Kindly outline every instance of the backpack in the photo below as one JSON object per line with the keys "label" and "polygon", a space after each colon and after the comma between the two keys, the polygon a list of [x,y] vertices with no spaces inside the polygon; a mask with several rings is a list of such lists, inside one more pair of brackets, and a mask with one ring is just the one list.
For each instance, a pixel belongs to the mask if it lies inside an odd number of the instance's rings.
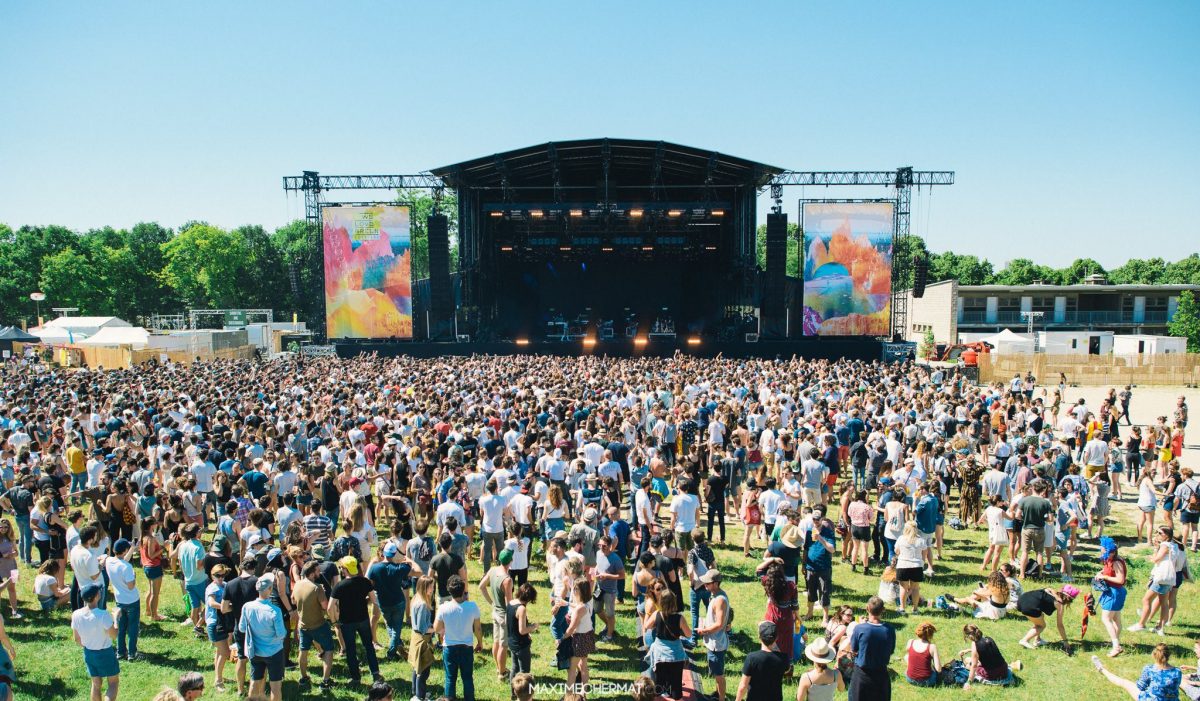
{"label": "backpack", "polygon": [[1186,499],[1184,509],[1190,512],[1200,512],[1200,494],[1197,493],[1196,484],[1189,484],[1190,480],[1184,484],[1188,489],[1190,493]]}
{"label": "backpack", "polygon": [[431,560],[434,554],[433,549],[433,539],[427,535],[420,538],[420,539],[416,554],[419,561],[426,562]]}

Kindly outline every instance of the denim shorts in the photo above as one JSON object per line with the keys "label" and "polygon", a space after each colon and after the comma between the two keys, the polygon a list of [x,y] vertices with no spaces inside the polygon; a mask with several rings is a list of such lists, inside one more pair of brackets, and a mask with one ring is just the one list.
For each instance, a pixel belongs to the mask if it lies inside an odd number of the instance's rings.
{"label": "denim shorts", "polygon": [[1149,589],[1159,595],[1168,595],[1174,587],[1170,584],[1157,585],[1152,582],[1149,586]]}
{"label": "denim shorts", "polygon": [[119,668],[115,647],[110,647],[100,650],[84,649],[84,660],[89,677],[98,678],[104,678],[118,676]]}
{"label": "denim shorts", "polygon": [[312,649],[314,643],[321,648],[322,653],[333,651],[333,639],[331,627],[327,621],[317,628],[312,630],[299,629],[299,650],[306,651]]}
{"label": "denim shorts", "polygon": [[143,567],[143,571],[148,581],[154,581],[163,577],[163,569],[161,565],[156,565],[154,566],[149,566]]}
{"label": "denim shorts", "polygon": [[212,643],[227,642],[229,638],[229,634],[223,625],[215,623],[206,624],[206,630],[209,642]]}
{"label": "denim shorts", "polygon": [[725,660],[727,651],[723,650],[721,651],[707,651],[706,656],[710,676],[723,676],[725,673]]}
{"label": "denim shorts", "polygon": [[208,585],[207,581],[200,583],[186,585],[186,590],[189,597],[192,608],[195,609],[201,607],[204,603],[204,594]]}
{"label": "denim shorts", "polygon": [[908,683],[914,686],[927,688],[936,686],[938,682],[938,677],[936,673],[924,680],[916,680],[906,675],[906,679]]}

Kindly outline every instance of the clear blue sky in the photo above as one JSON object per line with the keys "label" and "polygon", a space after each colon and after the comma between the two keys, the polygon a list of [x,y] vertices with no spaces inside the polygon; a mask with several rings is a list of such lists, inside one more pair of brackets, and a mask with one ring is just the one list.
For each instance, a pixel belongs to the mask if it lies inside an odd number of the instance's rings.
{"label": "clear blue sky", "polygon": [[[35,2],[0,2],[0,220],[11,225],[60,223],[78,229],[153,220],[175,227],[192,218],[230,227],[254,222],[271,228],[303,214],[300,201],[284,196],[279,177],[312,168],[325,173],[411,172],[549,140],[608,136],[667,140],[797,169],[955,169],[959,184],[915,199],[914,228],[935,249],[983,254],[998,264],[1021,255],[1059,266],[1086,254],[1111,267],[1134,255],[1177,258],[1200,249],[1200,179],[1200,1],[1171,0],[1147,2],[677,3]],[[884,191],[808,190],[805,197],[881,196]],[[795,218],[800,188],[788,188],[786,210]]]}

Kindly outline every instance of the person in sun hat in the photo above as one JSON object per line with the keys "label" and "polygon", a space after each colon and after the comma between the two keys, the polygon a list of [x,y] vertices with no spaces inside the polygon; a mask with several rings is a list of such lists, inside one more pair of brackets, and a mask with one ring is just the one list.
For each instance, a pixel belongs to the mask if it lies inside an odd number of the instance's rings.
{"label": "person in sun hat", "polygon": [[824,637],[819,637],[805,648],[804,654],[813,663],[814,667],[800,676],[797,688],[797,699],[832,699],[835,692],[845,691],[845,679],[836,667],[831,667],[836,658],[836,651]]}

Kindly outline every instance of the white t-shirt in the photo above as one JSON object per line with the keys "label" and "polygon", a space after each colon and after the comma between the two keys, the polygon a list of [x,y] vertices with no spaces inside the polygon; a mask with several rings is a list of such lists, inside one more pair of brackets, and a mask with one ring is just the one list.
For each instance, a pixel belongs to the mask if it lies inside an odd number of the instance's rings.
{"label": "white t-shirt", "polygon": [[445,528],[445,523],[448,518],[452,516],[456,518],[460,526],[466,525],[466,515],[461,505],[455,501],[450,501],[439,505],[436,511],[436,522],[440,528]]}
{"label": "white t-shirt", "polygon": [[518,492],[511,497],[509,504],[509,509],[515,522],[522,525],[529,525],[530,523],[533,505],[533,499],[527,494]]}
{"label": "white t-shirt", "polygon": [[448,647],[454,645],[472,645],[474,641],[474,621],[479,620],[480,616],[479,608],[474,601],[466,600],[459,602],[452,599],[438,606],[435,621],[443,621],[445,627],[443,636],[443,646]]}
{"label": "white t-shirt", "polygon": [[635,509],[638,516],[638,520],[639,524],[647,526],[654,522],[655,515],[652,502],[649,494],[640,488],[635,494]]}
{"label": "white t-shirt", "polygon": [[205,493],[213,491],[213,478],[217,468],[205,461],[197,461],[191,465],[190,471],[196,480],[196,491],[200,493]]}
{"label": "white t-shirt", "polygon": [[76,545],[70,551],[69,558],[72,569],[82,588],[93,583],[102,583],[99,560],[90,550],[80,545]]}
{"label": "white t-shirt", "polygon": [[482,517],[483,525],[483,531],[487,533],[504,533],[503,513],[505,506],[505,498],[492,494],[488,494],[480,499],[478,503]]}
{"label": "white t-shirt", "polygon": [[116,603],[125,605],[137,603],[140,595],[136,583],[136,577],[134,569],[130,563],[119,557],[111,556],[106,559],[106,569],[110,583],[113,585]]}
{"label": "white t-shirt", "polygon": [[779,510],[784,500],[782,493],[775,489],[763,491],[759,498],[759,504],[765,521],[775,522]]}
{"label": "white t-shirt", "polygon": [[112,647],[113,642],[107,633],[114,625],[113,618],[106,609],[94,609],[86,606],[73,612],[71,619],[71,629],[77,633],[83,645],[86,649],[98,651]]}
{"label": "white t-shirt", "polygon": [[676,516],[674,531],[679,532],[689,532],[696,528],[697,514],[700,507],[699,499],[695,495],[688,493],[680,493],[674,498],[670,506],[670,512]]}
{"label": "white t-shirt", "polygon": [[510,538],[505,541],[504,548],[513,551],[513,558],[510,564],[510,569],[523,570],[528,569],[529,565],[530,538],[526,537],[522,537],[519,541],[515,538]]}

